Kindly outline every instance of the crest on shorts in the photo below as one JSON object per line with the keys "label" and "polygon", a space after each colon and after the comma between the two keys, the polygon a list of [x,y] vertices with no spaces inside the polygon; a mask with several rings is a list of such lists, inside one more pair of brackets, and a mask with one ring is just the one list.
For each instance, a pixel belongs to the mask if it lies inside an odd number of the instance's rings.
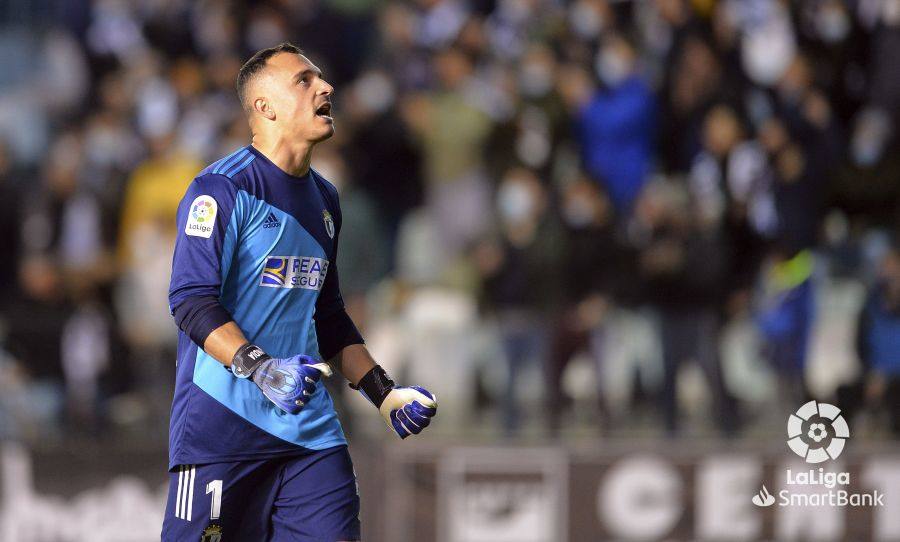
{"label": "crest on shorts", "polygon": [[331,239],[333,239],[335,235],[335,227],[333,219],[331,215],[327,210],[323,210],[322,214],[327,234],[328,234]]}
{"label": "crest on shorts", "polygon": [[208,526],[203,532],[201,537],[200,542],[221,542],[222,538],[222,528],[218,525],[213,524]]}

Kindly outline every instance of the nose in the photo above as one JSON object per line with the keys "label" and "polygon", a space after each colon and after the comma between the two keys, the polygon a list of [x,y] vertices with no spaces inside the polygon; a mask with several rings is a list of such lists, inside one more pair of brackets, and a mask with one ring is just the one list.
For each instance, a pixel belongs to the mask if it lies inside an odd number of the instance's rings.
{"label": "nose", "polygon": [[330,96],[334,91],[334,87],[324,80],[321,80],[322,84],[320,88],[320,93],[326,96]]}

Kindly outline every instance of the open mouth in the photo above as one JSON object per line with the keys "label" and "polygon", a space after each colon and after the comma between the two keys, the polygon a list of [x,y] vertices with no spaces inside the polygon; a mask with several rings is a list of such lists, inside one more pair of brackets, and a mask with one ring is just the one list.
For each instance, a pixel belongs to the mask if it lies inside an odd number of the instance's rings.
{"label": "open mouth", "polygon": [[331,120],[330,112],[331,114],[331,102],[324,102],[316,111],[316,115]]}

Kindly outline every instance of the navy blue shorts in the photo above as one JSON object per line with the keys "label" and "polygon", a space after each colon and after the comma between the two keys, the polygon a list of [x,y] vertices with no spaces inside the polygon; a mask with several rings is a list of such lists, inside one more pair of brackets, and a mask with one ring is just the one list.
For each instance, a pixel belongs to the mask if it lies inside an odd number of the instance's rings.
{"label": "navy blue shorts", "polygon": [[179,466],[171,472],[168,501],[162,532],[162,540],[166,542],[236,542],[240,541],[279,542],[322,542],[355,541],[360,539],[359,499],[355,476],[347,446],[339,446],[303,455],[272,459]]}

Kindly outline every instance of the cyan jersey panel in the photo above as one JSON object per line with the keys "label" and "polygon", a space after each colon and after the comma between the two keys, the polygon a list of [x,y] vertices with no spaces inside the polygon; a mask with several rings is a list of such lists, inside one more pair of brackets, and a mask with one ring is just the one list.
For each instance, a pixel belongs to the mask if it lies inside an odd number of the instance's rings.
{"label": "cyan jersey panel", "polygon": [[[249,340],[261,347],[272,356],[283,357],[298,354],[319,355],[316,345],[314,351],[308,343],[309,330],[314,329],[313,318],[316,302],[329,265],[325,251],[313,237],[291,216],[277,208],[240,190],[237,195],[234,215],[228,229],[226,244],[238,227],[235,223],[239,220],[245,221],[240,234],[243,241],[237,246],[230,264],[223,263],[222,268],[227,278],[222,286],[221,303],[233,316]],[[265,222],[269,216],[277,217],[277,226]]]}
{"label": "cyan jersey panel", "polygon": [[[249,379],[237,379],[218,362],[202,350],[198,348],[194,372],[194,382],[198,388],[236,414],[243,420],[250,423],[269,434],[306,449],[323,449],[347,442],[340,427],[336,421],[332,400],[324,387],[320,386],[299,414],[291,415],[277,408],[261,394],[259,388]],[[217,443],[224,448],[233,448],[232,444]]]}
{"label": "cyan jersey panel", "polygon": [[198,352],[203,352],[183,332],[179,338],[179,350],[184,345],[185,353],[179,352],[179,375],[175,398],[181,405],[173,405],[173,416],[170,427],[169,469],[181,464],[199,464],[226,461],[247,460],[304,453],[307,448],[279,437],[249,422],[214,398],[192,381]]}

